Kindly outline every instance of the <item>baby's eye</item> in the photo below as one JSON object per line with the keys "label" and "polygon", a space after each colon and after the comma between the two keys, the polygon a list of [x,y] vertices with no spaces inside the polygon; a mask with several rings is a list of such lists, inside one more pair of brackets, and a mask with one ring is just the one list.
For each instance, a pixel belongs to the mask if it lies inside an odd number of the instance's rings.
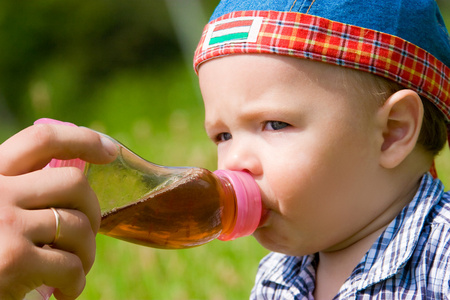
{"label": "baby's eye", "polygon": [[222,142],[230,140],[232,137],[231,133],[225,132],[221,133],[216,136],[216,142]]}
{"label": "baby's eye", "polygon": [[284,122],[278,121],[267,121],[264,126],[264,129],[267,130],[280,130],[290,126],[289,124]]}

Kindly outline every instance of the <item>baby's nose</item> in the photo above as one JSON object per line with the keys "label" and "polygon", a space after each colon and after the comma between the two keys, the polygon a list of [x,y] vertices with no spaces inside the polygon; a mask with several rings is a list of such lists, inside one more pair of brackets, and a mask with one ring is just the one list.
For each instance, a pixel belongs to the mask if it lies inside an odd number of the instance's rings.
{"label": "baby's nose", "polygon": [[257,149],[253,146],[249,145],[249,143],[240,143],[234,139],[233,143],[224,154],[219,156],[219,167],[222,168],[235,171],[244,171],[255,175],[259,175],[262,171],[261,162],[259,158]]}

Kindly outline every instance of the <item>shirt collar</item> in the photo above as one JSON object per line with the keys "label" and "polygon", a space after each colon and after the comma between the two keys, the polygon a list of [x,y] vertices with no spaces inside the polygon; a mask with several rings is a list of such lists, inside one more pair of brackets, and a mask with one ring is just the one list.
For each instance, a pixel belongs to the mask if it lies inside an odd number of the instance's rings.
{"label": "shirt collar", "polygon": [[388,278],[396,274],[398,270],[404,266],[411,257],[415,248],[419,241],[420,233],[425,224],[427,217],[432,209],[441,198],[444,191],[442,184],[439,180],[434,179],[429,173],[423,176],[420,186],[414,198],[388,226],[364,257],[360,263],[355,269],[351,277],[352,285],[357,282],[358,290],[362,289]]}

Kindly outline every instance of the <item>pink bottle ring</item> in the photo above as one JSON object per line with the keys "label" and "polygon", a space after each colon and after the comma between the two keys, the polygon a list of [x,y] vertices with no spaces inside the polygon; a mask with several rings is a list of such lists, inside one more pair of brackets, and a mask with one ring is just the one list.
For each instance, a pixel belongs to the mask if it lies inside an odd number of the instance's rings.
{"label": "pink bottle ring", "polygon": [[220,177],[224,177],[228,179],[232,185],[236,194],[237,215],[235,225],[231,232],[227,234],[221,234],[218,238],[219,240],[226,241],[233,240],[239,237],[242,237],[250,235],[256,230],[260,222],[262,209],[260,190],[258,186],[251,175],[245,172],[224,170],[218,170],[213,173]]}

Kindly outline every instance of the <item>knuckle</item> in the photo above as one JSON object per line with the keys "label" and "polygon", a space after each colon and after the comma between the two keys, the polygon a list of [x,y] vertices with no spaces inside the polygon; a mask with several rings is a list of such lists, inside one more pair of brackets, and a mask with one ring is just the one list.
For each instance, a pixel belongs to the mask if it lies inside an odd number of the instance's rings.
{"label": "knuckle", "polygon": [[87,185],[87,181],[86,177],[83,172],[79,169],[75,167],[68,167],[70,168],[66,168],[67,172],[67,176],[70,181],[75,187],[80,188],[85,188]]}
{"label": "knuckle", "polygon": [[33,126],[29,127],[29,133],[32,138],[33,138],[33,142],[40,146],[46,146],[52,143],[52,142],[55,138],[56,134],[55,131],[52,126],[45,124],[38,124]]}
{"label": "knuckle", "polygon": [[80,278],[84,278],[85,274],[84,273],[83,266],[81,261],[77,256],[77,259],[74,259],[70,260],[67,266],[67,274],[68,278],[73,280],[74,281],[80,280]]}
{"label": "knuckle", "polygon": [[83,213],[82,212],[78,212],[77,215],[77,220],[76,225],[78,233],[78,235],[84,239],[92,238],[93,233],[90,225],[90,221],[87,216]]}
{"label": "knuckle", "polygon": [[54,171],[59,173],[55,176],[58,176],[60,181],[64,183],[64,189],[68,192],[73,193],[73,195],[81,199],[86,198],[89,194],[90,187],[86,177],[83,172],[79,169],[75,167],[66,167],[62,168],[55,168]]}
{"label": "knuckle", "polygon": [[16,281],[16,275],[20,276],[21,272],[20,271],[29,264],[31,258],[30,247],[24,240],[25,239],[11,237],[7,243],[3,243],[4,246],[1,247],[0,253],[0,257],[3,257],[0,261],[0,272],[2,281],[6,281],[11,280],[11,283]]}
{"label": "knuckle", "polygon": [[95,234],[92,229],[91,224],[89,219],[86,215],[79,211],[74,211],[75,218],[73,218],[71,223],[66,225],[73,227],[71,231],[73,233],[72,235],[78,238],[74,241],[73,247],[77,250],[73,253],[77,253],[81,260],[83,265],[84,270],[87,272],[90,268],[94,262],[95,258]]}
{"label": "knuckle", "polygon": [[[23,227],[24,229],[24,223],[22,218],[18,215],[17,210],[11,207],[3,207],[0,211],[0,243],[3,247],[0,247],[0,256],[3,260],[0,260],[0,269],[11,267],[16,267],[20,264],[24,264],[24,260],[19,258],[27,258],[26,252],[30,250],[27,246],[27,240],[24,236]],[[15,265],[10,265],[12,263]]]}
{"label": "knuckle", "polygon": [[13,228],[18,225],[18,218],[16,210],[11,207],[7,206],[4,206],[0,211],[0,227],[3,231],[3,229],[10,230],[10,228]]}
{"label": "knuckle", "polygon": [[60,297],[56,297],[59,299],[76,299],[80,295],[83,290],[86,283],[85,275],[82,264],[79,258],[74,255],[75,257],[68,262],[65,267],[64,284],[59,289],[60,293],[61,293]]}
{"label": "knuckle", "polygon": [[[16,202],[20,197],[17,192],[23,187],[17,185],[17,181],[15,177],[9,176],[0,175],[0,189],[1,193],[0,200],[0,204],[1,208],[0,213],[6,217],[11,213],[10,209],[11,209],[10,205]],[[2,211],[6,209],[8,211]]]}

